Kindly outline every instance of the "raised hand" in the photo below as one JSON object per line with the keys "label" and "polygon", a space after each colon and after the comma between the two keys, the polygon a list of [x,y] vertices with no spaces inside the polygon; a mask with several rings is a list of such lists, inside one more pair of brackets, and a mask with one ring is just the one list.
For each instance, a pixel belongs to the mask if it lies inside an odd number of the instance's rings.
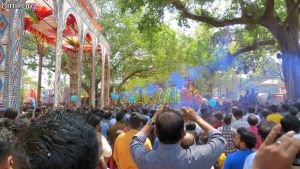
{"label": "raised hand", "polygon": [[156,112],[152,118],[152,121],[155,121],[158,115],[164,111],[168,105],[166,104],[162,104]]}
{"label": "raised hand", "polygon": [[196,122],[198,120],[196,119],[200,117],[198,115],[192,108],[188,107],[185,107],[181,108],[181,109],[183,113],[183,117],[185,121],[192,121]]}
{"label": "raised hand", "polygon": [[260,148],[257,152],[253,167],[252,169],[290,169],[295,158],[297,153],[300,151],[300,140],[292,137],[293,133],[295,132],[289,132],[284,135],[280,138],[273,144],[278,134],[281,127],[280,125],[276,125],[269,134],[267,138]]}

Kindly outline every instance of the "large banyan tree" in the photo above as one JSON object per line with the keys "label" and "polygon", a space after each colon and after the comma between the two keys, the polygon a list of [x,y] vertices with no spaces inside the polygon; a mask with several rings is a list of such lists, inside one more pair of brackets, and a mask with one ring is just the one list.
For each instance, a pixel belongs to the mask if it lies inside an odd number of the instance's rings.
{"label": "large banyan tree", "polygon": [[213,27],[218,28],[226,27],[230,26],[241,32],[251,31],[253,36],[251,41],[240,43],[239,48],[231,55],[236,56],[259,49],[267,47],[279,50],[281,52],[277,56],[282,59],[282,67],[289,101],[290,100],[300,99],[300,57],[299,34],[299,24],[300,0],[154,0],[137,0],[125,1],[119,0],[118,2],[124,12],[135,12],[137,9],[144,8],[144,16],[141,22],[141,28],[150,28],[156,24],[164,21],[163,18],[168,10],[174,11],[178,12],[179,23],[188,23],[186,19],[189,19],[207,24]]}

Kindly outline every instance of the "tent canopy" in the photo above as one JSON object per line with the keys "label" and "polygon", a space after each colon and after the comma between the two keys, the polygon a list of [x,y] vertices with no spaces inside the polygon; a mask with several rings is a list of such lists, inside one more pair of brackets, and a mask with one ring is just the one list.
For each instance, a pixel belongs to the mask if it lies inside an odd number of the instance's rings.
{"label": "tent canopy", "polygon": [[[27,8],[26,13],[24,20],[24,30],[25,30],[42,39],[49,44],[54,45],[56,44],[57,25],[54,12],[54,6],[52,1],[34,0],[28,0],[27,3],[36,3],[35,10]],[[65,51],[71,51],[77,53],[79,50],[79,46],[78,29],[77,22],[74,16],[71,13],[67,18],[66,22],[66,26],[63,32],[63,39],[62,46]],[[92,41],[89,33],[85,38],[84,49],[84,53],[92,53]],[[86,5],[84,8],[87,11],[88,15],[93,16],[93,14]],[[97,28],[101,31],[101,26],[97,23]],[[100,46],[98,45],[96,50],[100,51]],[[84,0],[79,0],[84,6]],[[93,22],[93,20],[90,21]]]}

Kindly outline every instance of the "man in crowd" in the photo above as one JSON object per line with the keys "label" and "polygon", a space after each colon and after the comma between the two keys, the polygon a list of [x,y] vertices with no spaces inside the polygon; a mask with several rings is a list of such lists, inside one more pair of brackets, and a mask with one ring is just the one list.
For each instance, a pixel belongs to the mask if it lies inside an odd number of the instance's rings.
{"label": "man in crowd", "polygon": [[[271,131],[272,129],[276,124],[273,122],[267,121],[266,121],[262,122],[262,123],[258,125],[258,133],[261,141],[264,142],[268,135]],[[246,158],[243,169],[252,169],[254,160],[256,155],[256,152],[255,152],[251,154]]]}
{"label": "man in crowd", "polygon": [[114,141],[114,139],[116,134],[118,130],[123,131],[124,128],[126,128],[125,119],[125,114],[122,110],[120,113],[119,111],[116,115],[116,124],[113,125],[109,130],[109,140],[110,144],[114,144],[115,139]]}
{"label": "man in crowd", "polygon": [[283,115],[288,115],[289,113],[289,105],[288,104],[284,104],[281,106],[282,112]]}
{"label": "man in crowd", "polygon": [[217,129],[218,128],[222,126],[223,125],[222,118],[223,120],[223,115],[220,111],[216,111],[214,114],[215,122],[214,120],[213,127]]}
{"label": "man in crowd", "polygon": [[3,117],[6,118],[13,120],[15,120],[18,115],[18,113],[15,109],[9,108],[5,110],[4,113]]}
{"label": "man in crowd", "polygon": [[300,131],[300,123],[299,119],[294,117],[295,116],[289,115],[284,116],[281,120],[280,123],[282,127],[282,131],[285,133],[289,132],[290,131],[294,131],[295,133],[299,133]]}
{"label": "man in crowd", "polygon": [[98,143],[99,155],[99,160],[98,167],[99,165],[98,169],[106,169],[107,167],[106,163],[104,159],[103,152],[103,148],[101,135],[99,126],[101,119],[101,118],[98,114],[93,112],[89,112],[87,115],[87,120],[88,122],[95,130],[96,135]]}
{"label": "man in crowd", "polygon": [[277,124],[280,124],[280,120],[284,117],[282,115],[278,113],[278,107],[275,105],[271,105],[270,109],[271,115],[270,113],[267,117],[267,121],[272,121]]}
{"label": "man in crowd", "polygon": [[223,126],[218,128],[218,129],[222,134],[225,139],[226,139],[227,143],[226,147],[224,151],[226,154],[227,155],[233,153],[237,150],[234,145],[234,137],[236,133],[236,131],[235,129],[231,127],[231,123],[232,117],[231,115],[225,115],[225,117],[223,119],[224,124]]}
{"label": "man in crowd", "polygon": [[[130,144],[133,137],[138,131],[138,130],[141,125],[142,119],[142,115],[141,115],[137,113],[132,113],[129,119],[129,123],[128,128],[129,126],[129,131],[125,133],[120,134],[115,141],[113,153],[113,157],[117,164],[119,169],[138,169],[138,168],[134,162],[130,154]],[[151,143],[149,139],[147,139],[144,145],[145,148],[150,150],[152,148]]]}
{"label": "man in crowd", "polygon": [[235,135],[234,142],[236,148],[240,150],[227,156],[224,164],[224,168],[222,169],[242,169],[244,165],[245,160],[247,156],[254,152],[254,151],[251,149],[255,147],[256,143],[256,138],[254,134],[252,132],[245,128],[238,128],[237,130],[237,134]]}
{"label": "man in crowd", "polygon": [[299,119],[298,116],[298,112],[299,110],[295,107],[293,106],[289,108],[289,115],[295,116],[294,117]]}
{"label": "man in crowd", "polygon": [[0,119],[0,169],[8,169],[11,167],[12,161],[11,150],[13,142],[13,133],[11,129],[6,125],[9,123],[10,123],[10,119],[5,118],[1,118],[3,119]]}
{"label": "man in crowd", "polygon": [[[169,109],[165,111],[165,105],[162,105],[148,124],[143,127],[133,138],[131,144],[131,154],[138,168],[147,169],[177,169],[190,168],[207,169],[212,167],[217,161],[225,147],[226,142],[221,133],[201,118],[195,111],[190,108],[182,108],[183,115],[176,111]],[[208,136],[208,140],[207,144],[201,145],[194,145],[184,150],[180,145],[180,140],[185,136],[184,125],[184,119],[187,120],[196,122]],[[144,143],[147,137],[153,128],[155,122],[155,131],[160,142],[158,149],[154,151],[144,148]]]}
{"label": "man in crowd", "polygon": [[249,128],[250,126],[247,121],[246,122],[243,118],[243,111],[241,109],[233,108],[232,111],[234,116],[236,120],[236,122],[235,120],[232,124],[232,127],[236,129],[237,131],[237,129],[242,127],[245,128]]}
{"label": "man in crowd", "polygon": [[250,126],[249,129],[256,137],[256,144],[254,148],[256,150],[258,149],[261,144],[261,140],[259,136],[257,125],[258,124],[258,120],[256,116],[255,115],[252,115],[248,116],[248,122]]}
{"label": "man in crowd", "polygon": [[243,115],[243,120],[246,121],[248,121],[248,117],[251,115],[255,116],[257,118],[258,122],[259,123],[260,123],[260,119],[259,115],[255,114],[255,108],[253,107],[249,107],[246,115],[244,117]]}
{"label": "man in crowd", "polygon": [[112,125],[110,121],[112,114],[111,112],[104,112],[103,115],[103,119],[100,123],[101,133],[105,138],[108,138],[108,135],[109,129]]}
{"label": "man in crowd", "polygon": [[300,139],[298,138],[293,138],[295,132],[291,131],[287,133],[280,138],[275,142],[279,133],[280,133],[281,127],[280,125],[276,125],[269,134],[260,148],[257,152],[252,169],[285,169],[300,168],[296,166],[292,166],[296,156],[299,153],[300,149]]}
{"label": "man in crowd", "polygon": [[14,146],[12,155],[13,157],[13,169],[96,169],[99,158],[98,153],[99,152],[95,129],[87,123],[87,122],[83,117],[78,115],[73,112],[69,113],[65,113],[58,110],[48,114],[32,124],[31,125],[17,140]]}

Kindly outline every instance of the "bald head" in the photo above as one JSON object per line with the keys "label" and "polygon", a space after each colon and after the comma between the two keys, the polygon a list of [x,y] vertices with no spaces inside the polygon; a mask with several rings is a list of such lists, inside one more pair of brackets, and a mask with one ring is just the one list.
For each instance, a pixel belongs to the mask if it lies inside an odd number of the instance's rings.
{"label": "bald head", "polygon": [[186,132],[185,135],[181,141],[181,144],[183,148],[187,148],[191,146],[195,143],[195,135],[191,132]]}

